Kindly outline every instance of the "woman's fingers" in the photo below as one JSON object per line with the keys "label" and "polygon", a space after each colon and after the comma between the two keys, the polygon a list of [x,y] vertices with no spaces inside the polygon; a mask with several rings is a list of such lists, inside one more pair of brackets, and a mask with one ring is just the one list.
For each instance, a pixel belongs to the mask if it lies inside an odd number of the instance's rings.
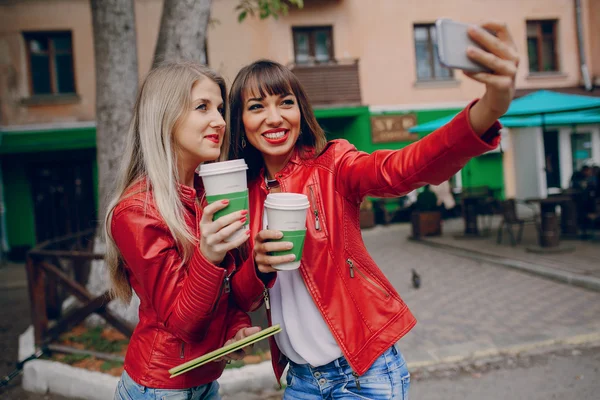
{"label": "woman's fingers", "polygon": [[237,222],[242,222],[243,225],[247,222],[248,210],[241,210],[239,211],[233,212],[220,217],[216,221],[201,222],[201,228],[202,234],[206,237],[212,235],[233,224]]}
{"label": "woman's fingers", "polygon": [[519,57],[515,44],[505,24],[501,24],[492,22],[486,22],[480,27],[474,26],[469,28],[469,35],[473,40],[479,44],[488,52],[502,59],[510,61],[517,65]]}
{"label": "woman's fingers", "polygon": [[466,72],[465,70],[464,74],[477,81],[493,87],[500,90],[506,90],[510,89],[513,85],[514,81],[511,77],[507,76],[481,72],[480,73]]}
{"label": "woman's fingers", "polygon": [[229,205],[229,200],[225,199],[218,201],[214,202],[208,205],[203,209],[202,214],[201,223],[207,224],[213,222],[213,217],[216,212],[225,208]]}
{"label": "woman's fingers", "polygon": [[491,53],[476,47],[470,46],[467,51],[467,54],[469,58],[492,71],[496,74],[511,77],[515,77],[517,70],[517,66],[515,62],[503,59]]}

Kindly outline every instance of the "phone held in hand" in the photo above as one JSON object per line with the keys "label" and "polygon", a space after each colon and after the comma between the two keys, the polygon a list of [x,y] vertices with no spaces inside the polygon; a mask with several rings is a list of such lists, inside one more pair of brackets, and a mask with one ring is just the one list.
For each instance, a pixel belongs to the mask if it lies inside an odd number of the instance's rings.
{"label": "phone held in hand", "polygon": [[472,40],[468,35],[467,30],[470,25],[454,21],[446,18],[436,20],[436,29],[437,49],[440,63],[446,67],[456,69],[472,72],[490,72],[486,68],[471,60],[467,55],[467,47],[470,46],[481,48],[481,46]]}

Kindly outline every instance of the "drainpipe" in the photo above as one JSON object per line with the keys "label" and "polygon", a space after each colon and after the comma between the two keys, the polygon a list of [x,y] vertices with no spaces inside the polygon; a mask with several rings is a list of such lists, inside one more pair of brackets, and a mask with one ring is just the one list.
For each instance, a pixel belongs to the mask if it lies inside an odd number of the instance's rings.
{"label": "drainpipe", "polygon": [[581,71],[584,82],[585,88],[587,91],[591,91],[593,88],[586,60],[584,46],[583,28],[582,17],[582,11],[581,0],[575,0],[576,14],[576,21],[578,41],[578,47],[581,67]]}
{"label": "drainpipe", "polygon": [[9,248],[7,239],[6,220],[6,209],[4,201],[4,191],[2,171],[2,167],[0,164],[0,267],[6,260],[6,256],[8,252]]}

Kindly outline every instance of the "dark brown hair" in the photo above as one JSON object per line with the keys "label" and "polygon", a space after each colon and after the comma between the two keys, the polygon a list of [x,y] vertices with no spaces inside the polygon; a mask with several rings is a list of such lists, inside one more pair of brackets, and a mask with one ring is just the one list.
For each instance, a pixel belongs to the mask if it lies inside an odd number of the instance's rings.
{"label": "dark brown hair", "polygon": [[264,98],[269,95],[293,94],[297,99],[301,115],[300,134],[295,145],[302,158],[316,157],[323,149],[327,142],[325,134],[315,118],[310,102],[297,77],[286,67],[276,62],[268,60],[259,60],[242,68],[238,73],[231,88],[229,100],[230,106],[230,121],[231,143],[229,155],[229,159],[235,159],[244,158],[249,167],[248,174],[250,180],[256,178],[264,164],[261,153],[246,140],[246,147],[242,148],[242,138],[245,134],[242,116],[244,109],[244,94],[251,93],[257,97]]}

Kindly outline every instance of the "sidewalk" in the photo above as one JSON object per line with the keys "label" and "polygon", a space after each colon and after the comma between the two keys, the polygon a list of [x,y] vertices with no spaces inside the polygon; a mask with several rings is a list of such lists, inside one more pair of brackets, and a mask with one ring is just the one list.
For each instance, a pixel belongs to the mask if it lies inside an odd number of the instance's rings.
{"label": "sidewalk", "polygon": [[0,290],[17,289],[27,288],[27,275],[24,264],[14,263],[8,263],[0,265]]}
{"label": "sidewalk", "polygon": [[561,240],[561,246],[574,248],[573,251],[561,253],[535,253],[527,251],[527,248],[538,245],[537,231],[533,225],[525,225],[522,242],[514,247],[510,245],[508,234],[504,231],[502,243],[497,244],[497,228],[500,223],[500,217],[494,217],[492,224],[492,229],[488,236],[483,238],[458,238],[464,233],[464,223],[462,219],[456,219],[444,221],[442,236],[422,238],[421,243],[461,256],[502,265],[508,267],[522,270],[545,277],[595,290],[600,292],[600,242],[596,240]]}
{"label": "sidewalk", "polygon": [[[454,239],[452,229],[457,220],[445,224],[443,238],[420,241],[408,240],[410,224],[400,224],[364,231],[363,236],[368,249],[416,316],[418,322],[415,328],[399,341],[399,347],[412,367],[427,366],[511,350],[524,350],[548,344],[600,338],[600,293],[583,289],[502,267],[482,259],[465,258],[471,251],[463,249],[461,256],[448,252],[446,248],[427,247],[423,244],[453,242],[479,250],[485,247],[481,238],[475,244],[465,239]],[[411,267],[421,275],[422,285],[420,289],[411,288]],[[518,253],[507,245],[500,254],[506,257]],[[588,263],[580,260],[568,264],[583,270],[587,265],[578,266],[577,262]]]}

